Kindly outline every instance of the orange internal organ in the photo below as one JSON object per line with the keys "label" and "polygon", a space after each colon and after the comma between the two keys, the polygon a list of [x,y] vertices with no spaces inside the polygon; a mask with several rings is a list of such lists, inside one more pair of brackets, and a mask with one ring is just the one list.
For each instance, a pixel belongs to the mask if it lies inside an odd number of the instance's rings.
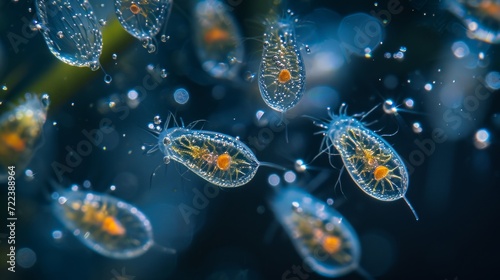
{"label": "orange internal organ", "polygon": [[323,243],[322,245],[324,250],[330,254],[334,254],[338,252],[340,250],[342,243],[341,239],[335,236],[328,236],[324,238]]}
{"label": "orange internal organ", "polygon": [[136,15],[140,13],[141,9],[137,4],[132,4],[130,7],[130,11],[134,14]]}
{"label": "orange internal organ", "polygon": [[286,69],[282,69],[279,74],[278,77],[278,81],[283,84],[291,80],[291,75],[290,71]]}
{"label": "orange internal organ", "polygon": [[227,153],[224,153],[217,157],[217,161],[216,163],[218,168],[221,170],[225,171],[229,169],[231,165],[232,160],[231,156]]}
{"label": "orange internal organ", "polygon": [[220,28],[216,27],[214,27],[207,31],[204,36],[204,40],[207,44],[211,44],[217,42],[224,41],[228,40],[230,36],[228,32]]}
{"label": "orange internal organ", "polygon": [[390,171],[386,166],[381,165],[376,167],[373,173],[375,180],[379,181],[380,180],[384,179],[388,175]]}
{"label": "orange internal organ", "polygon": [[108,216],[103,220],[102,225],[102,229],[106,232],[111,235],[118,236],[124,235],[126,230],[125,229],[122,225],[116,218],[111,216]]}
{"label": "orange internal organ", "polygon": [[25,141],[22,139],[20,137],[17,133],[13,132],[9,132],[11,133],[7,133],[0,135],[0,137],[6,145],[17,152],[22,152],[26,147]]}

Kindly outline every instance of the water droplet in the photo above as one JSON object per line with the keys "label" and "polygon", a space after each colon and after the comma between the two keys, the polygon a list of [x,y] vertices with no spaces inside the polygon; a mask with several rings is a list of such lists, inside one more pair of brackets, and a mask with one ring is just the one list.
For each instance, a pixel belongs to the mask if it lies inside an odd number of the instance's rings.
{"label": "water droplet", "polygon": [[163,78],[167,78],[168,74],[166,70],[167,69],[161,69],[160,77],[161,76]]}
{"label": "water droplet", "polygon": [[104,76],[104,81],[106,84],[110,84],[112,82],[112,78],[111,75],[107,74]]}

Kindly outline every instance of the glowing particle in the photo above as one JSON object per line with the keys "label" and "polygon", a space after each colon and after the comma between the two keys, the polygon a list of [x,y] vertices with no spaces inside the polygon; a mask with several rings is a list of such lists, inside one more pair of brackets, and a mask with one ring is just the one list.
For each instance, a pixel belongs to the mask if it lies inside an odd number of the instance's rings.
{"label": "glowing particle", "polygon": [[174,99],[177,103],[182,105],[187,103],[189,99],[189,93],[186,89],[182,88],[177,88],[179,89],[176,89],[173,95],[174,97]]}
{"label": "glowing particle", "polygon": [[372,197],[379,200],[386,201],[391,201],[403,198],[413,213],[416,219],[419,220],[417,214],[405,196],[407,191],[409,182],[408,173],[403,161],[391,145],[374,132],[367,128],[359,121],[346,115],[346,104],[342,104],[339,115],[335,115],[329,111],[329,114],[332,119],[329,123],[317,123],[317,125],[325,129],[324,134],[326,138],[323,144],[328,146],[320,150],[327,150],[329,155],[334,154],[330,150],[333,146],[339,153],[346,169],[359,188]]}
{"label": "glowing particle", "polygon": [[491,144],[490,135],[489,131],[485,129],[479,129],[475,134],[474,140],[474,144],[477,149],[485,149]]}
{"label": "glowing particle", "polygon": [[292,171],[287,171],[286,173],[285,171],[284,178],[287,183],[291,183],[295,182],[296,178],[297,178],[295,173]]}
{"label": "glowing particle", "polygon": [[323,276],[330,277],[338,277],[349,273],[355,270],[362,271],[359,267],[359,263],[361,255],[361,250],[357,234],[347,220],[338,212],[320,200],[312,196],[303,190],[296,187],[287,187],[277,193],[271,202],[271,208],[289,236],[295,248],[306,264],[317,273]]}
{"label": "glowing particle", "polygon": [[454,55],[458,58],[462,58],[468,56],[470,52],[468,45],[462,41],[458,41],[453,43],[451,48]]}
{"label": "glowing particle", "polygon": [[392,99],[387,99],[383,104],[383,109],[386,114],[397,114],[398,109],[395,103]]}
{"label": "glowing particle", "polygon": [[172,159],[182,164],[190,170],[205,180],[215,185],[223,187],[237,187],[248,183],[254,176],[259,166],[263,165],[273,167],[282,168],[270,163],[259,162],[249,147],[244,144],[237,138],[220,133],[209,131],[191,129],[196,123],[190,124],[187,128],[175,126],[167,129],[169,123],[170,117],[165,124],[165,129],[161,131],[154,130],[150,132],[158,137],[158,144],[147,153],[151,153],[159,149],[165,155],[164,160],[168,164]]}
{"label": "glowing particle", "polygon": [[0,168],[0,182],[7,179],[7,166],[15,164],[18,170],[24,169],[33,155],[37,141],[42,132],[43,126],[46,120],[49,102],[47,93],[40,98],[36,95],[27,93],[19,105],[5,108],[7,109],[0,115]]}
{"label": "glowing particle", "polygon": [[296,171],[301,173],[307,170],[307,166],[303,160],[301,159],[297,159],[294,164],[294,167]]}
{"label": "glowing particle", "polygon": [[115,8],[115,12],[120,23],[125,30],[130,34],[141,41],[144,48],[147,48],[150,53],[155,52],[157,43],[155,37],[161,30],[166,28],[166,24],[170,15],[170,12],[173,5],[173,0],[114,0]]}
{"label": "glowing particle", "polygon": [[486,86],[489,88],[493,90],[496,90],[500,89],[500,72],[494,71],[492,71],[488,73],[485,78]]}
{"label": "glowing particle", "polygon": [[154,243],[151,225],[145,215],[134,206],[108,195],[85,191],[71,190],[64,190],[59,192],[60,198],[52,204],[53,213],[65,226],[69,230],[87,247],[104,256],[119,259],[127,259],[139,256],[146,252]]}
{"label": "glowing particle", "polygon": [[259,89],[263,99],[268,106],[273,109],[280,112],[284,112],[294,107],[300,100],[304,94],[305,84],[305,68],[299,46],[297,45],[295,31],[295,22],[290,12],[286,18],[275,18],[266,20],[266,27],[263,40],[264,42],[261,62],[258,77]]}
{"label": "glowing particle", "polygon": [[94,14],[91,4],[86,0],[81,1],[75,0],[35,0],[40,29],[49,49],[55,57],[67,64],[79,67],[88,67],[94,71],[100,68],[99,58],[102,51],[102,36],[98,22]]}
{"label": "glowing particle", "polygon": [[422,132],[423,130],[423,129],[420,123],[418,122],[416,122],[412,124],[412,128],[414,133],[418,134]]}
{"label": "glowing particle", "polygon": [[433,87],[432,84],[428,83],[426,83],[424,87],[425,90],[427,91],[431,91]]}
{"label": "glowing particle", "polygon": [[193,35],[196,46],[197,55],[202,65],[202,67],[207,73],[216,78],[233,79],[239,71],[244,55],[244,50],[241,33],[235,20],[230,12],[226,7],[226,3],[218,0],[202,0],[197,3],[194,9],[194,18],[195,16]]}
{"label": "glowing particle", "polygon": [[280,183],[280,177],[276,174],[271,174],[270,176],[269,174],[268,181],[269,185],[273,186],[274,187],[278,186]]}
{"label": "glowing particle", "polygon": [[414,100],[410,98],[406,98],[404,101],[405,106],[409,109],[413,109],[414,105]]}

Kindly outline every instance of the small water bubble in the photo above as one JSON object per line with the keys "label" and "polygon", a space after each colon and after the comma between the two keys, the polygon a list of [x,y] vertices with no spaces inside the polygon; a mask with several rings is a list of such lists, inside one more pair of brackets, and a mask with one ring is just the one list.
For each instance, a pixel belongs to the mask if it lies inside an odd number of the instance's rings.
{"label": "small water bubble", "polygon": [[44,93],[43,95],[42,93],[41,100],[44,107],[48,107],[50,103],[50,99],[48,94]]}
{"label": "small water bubble", "polygon": [[149,44],[147,47],[148,54],[149,53],[154,53],[156,50],[156,46],[153,44]]}
{"label": "small water bubble", "polygon": [[425,83],[424,89],[427,91],[431,91],[433,87],[431,83],[427,83],[426,85]]}
{"label": "small water bubble", "polygon": [[399,50],[399,51],[404,52],[408,51],[406,50],[408,49],[404,46],[401,46]]}
{"label": "small water bubble", "polygon": [[161,120],[160,116],[156,115],[158,116],[155,116],[153,122],[154,120],[154,124],[158,125],[161,124],[162,121]]}
{"label": "small water bubble", "polygon": [[311,51],[309,45],[305,45],[305,49],[306,53],[309,53],[307,54],[311,53]]}
{"label": "small water bubble", "polygon": [[104,19],[100,19],[99,22],[99,23],[101,26],[105,26],[107,23]]}
{"label": "small water bubble", "polygon": [[414,105],[414,100],[410,98],[406,98],[404,101],[405,106],[409,109],[413,109]]}
{"label": "small water bubble", "polygon": [[160,76],[163,78],[167,78],[168,74],[166,69],[161,69]]}
{"label": "small water bubble", "polygon": [[182,105],[187,103],[189,99],[189,93],[186,89],[182,88],[178,88],[180,89],[176,89],[173,95],[174,95],[174,99],[177,103]]}
{"label": "small water bubble", "polygon": [[412,124],[412,129],[414,133],[418,134],[422,132],[423,130],[423,129],[420,123],[418,122],[416,122]]}
{"label": "small water bubble", "polygon": [[296,171],[301,173],[302,172],[306,171],[307,170],[307,166],[303,160],[301,159],[297,159],[294,164],[294,167]]}
{"label": "small water bubble", "polygon": [[280,177],[276,174],[270,174],[268,178],[268,182],[271,186],[275,187],[275,186],[279,185],[280,181]]}
{"label": "small water bubble", "polygon": [[491,144],[490,135],[489,131],[486,129],[479,129],[476,133],[474,139],[474,144],[477,149],[484,149],[488,147]]}
{"label": "small water bubble", "polygon": [[2,90],[7,91],[8,89],[9,88],[5,85],[3,85],[2,88]]}
{"label": "small water bubble", "polygon": [[113,53],[115,54],[112,54],[112,59],[115,60],[117,59],[117,54]]}
{"label": "small water bubble", "polygon": [[295,182],[296,178],[296,174],[292,171],[287,171],[284,175],[284,179],[287,183],[291,183]]}
{"label": "small water bubble", "polygon": [[161,37],[161,41],[164,42],[165,42],[170,39],[170,36],[162,35]]}
{"label": "small water bubble", "polygon": [[64,39],[64,33],[62,31],[58,31],[57,34],[58,38],[62,39],[63,37]]}
{"label": "small water bubble", "polygon": [[110,84],[112,82],[112,78],[111,75],[107,74],[104,76],[104,81],[106,84]]}
{"label": "small water bubble", "polygon": [[388,99],[384,102],[383,107],[383,109],[386,114],[396,114],[397,112],[397,108],[393,100],[389,99]]}
{"label": "small water bubble", "polygon": [[29,14],[30,13],[32,12],[32,8],[30,6],[28,9]]}

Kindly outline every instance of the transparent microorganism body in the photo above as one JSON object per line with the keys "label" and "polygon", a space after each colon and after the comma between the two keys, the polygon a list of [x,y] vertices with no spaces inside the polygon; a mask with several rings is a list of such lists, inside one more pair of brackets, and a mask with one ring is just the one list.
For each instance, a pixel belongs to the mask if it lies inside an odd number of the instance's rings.
{"label": "transparent microorganism body", "polygon": [[194,10],[195,20],[193,26],[194,28],[193,33],[198,57],[202,64],[202,68],[213,77],[220,78],[231,79],[235,77],[239,69],[244,56],[244,49],[241,38],[241,33],[235,21],[223,2],[216,0],[202,0],[196,4]]}
{"label": "transparent microorganism body", "polygon": [[500,42],[500,1],[496,0],[447,0],[445,3],[447,9],[462,21],[467,29],[469,36],[476,39],[489,43],[496,44]]}
{"label": "transparent microorganism body", "polygon": [[102,52],[102,34],[97,20],[90,3],[86,0],[36,0],[36,8],[39,21],[35,27],[41,31],[49,49],[55,57],[67,64],[79,67],[89,67],[94,71],[100,68],[99,58]]}
{"label": "transparent microorganism body", "polygon": [[345,168],[356,183],[365,193],[376,199],[383,201],[391,201],[403,198],[413,212],[418,221],[418,216],[405,196],[408,188],[409,182],[408,172],[403,161],[391,145],[373,131],[367,128],[359,121],[346,115],[346,105],[342,104],[339,115],[335,115],[330,112],[330,117],[333,119],[328,123],[317,124],[326,129],[324,142],[330,151],[332,144],[340,155],[344,164]]}
{"label": "transparent microorganism body", "polygon": [[104,256],[117,259],[127,259],[137,257],[143,254],[154,244],[151,224],[147,217],[140,211],[132,205],[106,194],[102,194],[88,191],[72,190],[64,190],[59,193],[52,207],[54,215],[84,244],[89,248]]}
{"label": "transparent microorganism body", "polygon": [[271,201],[271,208],[289,236],[296,249],[306,264],[312,268],[316,273],[328,277],[338,277],[356,270],[362,272],[359,267],[359,263],[361,255],[361,250],[357,234],[347,220],[337,211],[305,191],[297,187],[288,187],[279,191]]}
{"label": "transparent microorganism body", "polygon": [[182,164],[199,176],[211,183],[223,187],[237,187],[248,183],[254,176],[258,168],[261,164],[250,149],[246,145],[236,138],[220,133],[209,131],[199,130],[195,130],[179,127],[172,127],[161,132],[159,136],[159,149],[165,156],[165,160],[174,160]]}
{"label": "transparent microorganism body", "polygon": [[125,30],[130,34],[141,41],[144,47],[148,49],[149,52],[154,52],[157,46],[156,45],[155,37],[164,27],[165,29],[173,4],[173,0],[114,0],[115,8],[115,12],[120,23]]}
{"label": "transparent microorganism body", "polygon": [[268,106],[273,109],[280,112],[284,112],[294,107],[300,100],[304,94],[306,73],[301,52],[296,40],[295,27],[295,20],[292,14],[288,13],[288,17],[269,19],[266,22],[266,27],[263,39],[264,43],[258,78],[259,88],[263,99]]}
{"label": "transparent microorganism body", "polygon": [[0,172],[0,182],[6,180],[7,176],[7,166],[16,166],[18,170],[24,169],[35,152],[35,146],[39,137],[42,133],[43,126],[46,120],[49,103],[49,96],[43,93],[40,98],[38,95],[27,93],[21,103],[17,105],[9,105],[5,104],[1,107],[8,107],[7,110],[0,115],[0,167],[2,168]]}

